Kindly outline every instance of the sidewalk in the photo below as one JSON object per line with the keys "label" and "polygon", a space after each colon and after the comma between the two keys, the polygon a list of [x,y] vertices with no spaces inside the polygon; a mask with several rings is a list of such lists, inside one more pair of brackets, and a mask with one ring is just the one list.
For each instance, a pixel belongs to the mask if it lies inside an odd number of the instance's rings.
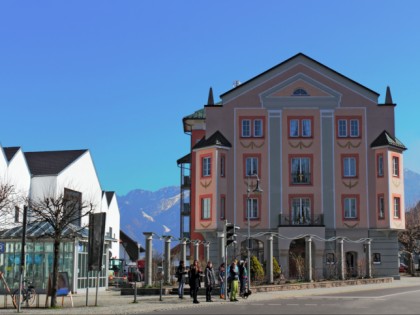
{"label": "sidewalk", "polygon": [[[73,295],[74,306],[72,309],[69,298],[65,298],[64,307],[59,309],[31,308],[22,308],[22,314],[108,314],[117,315],[128,314],[151,313],[157,310],[167,310],[183,308],[200,308],[231,302],[222,300],[216,295],[213,296],[214,303],[205,303],[205,296],[199,296],[200,304],[193,304],[192,300],[189,296],[185,296],[185,299],[179,299],[177,295],[164,295],[161,302],[159,295],[147,296],[138,296],[136,305],[133,302],[133,296],[128,296],[120,295],[120,291],[114,290],[99,292],[98,299],[98,306],[94,307],[95,301],[95,295],[93,291],[89,296],[89,307],[85,306],[87,297],[83,294]],[[241,298],[238,304],[251,303],[269,299],[276,299],[317,295],[370,290],[374,288],[393,288],[415,286],[420,286],[420,278],[416,277],[401,277],[401,280],[394,280],[390,283],[372,284],[325,288],[307,289],[288,291],[279,291],[261,292],[253,294],[246,300]],[[0,314],[16,314],[16,310],[12,308],[0,309]],[[41,307],[45,305],[45,296],[41,296],[40,303]],[[61,307],[61,298],[58,298],[58,303]]]}

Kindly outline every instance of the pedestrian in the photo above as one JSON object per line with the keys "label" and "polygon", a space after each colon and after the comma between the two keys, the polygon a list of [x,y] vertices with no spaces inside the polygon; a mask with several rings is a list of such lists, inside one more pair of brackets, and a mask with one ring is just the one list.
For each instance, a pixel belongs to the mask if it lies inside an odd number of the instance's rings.
{"label": "pedestrian", "polygon": [[226,275],[225,267],[225,263],[223,262],[219,267],[219,274],[220,292],[220,297],[221,299],[225,299],[225,287],[226,289],[225,282],[225,273]]}
{"label": "pedestrian", "polygon": [[206,302],[213,302],[213,300],[211,298],[212,290],[215,284],[215,276],[212,263],[211,261],[208,261],[205,271],[205,277],[206,297]]}
{"label": "pedestrian", "polygon": [[198,304],[199,302],[197,298],[198,291],[200,286],[200,276],[203,274],[200,268],[199,264],[197,260],[194,260],[192,265],[190,268],[190,289],[192,292],[193,302],[194,304]]}
{"label": "pedestrian", "polygon": [[235,259],[230,266],[230,269],[231,287],[230,301],[235,302],[237,302],[238,285],[239,277],[239,272],[237,264],[237,260]]}
{"label": "pedestrian", "polygon": [[176,274],[178,282],[178,294],[180,299],[183,299],[184,292],[184,288],[185,280],[187,272],[185,266],[185,264],[183,260],[182,259],[179,263],[178,268],[177,266]]}
{"label": "pedestrian", "polygon": [[133,276],[134,280],[134,282],[140,282],[141,280],[141,274],[139,270],[137,269],[139,268],[135,268]]}
{"label": "pedestrian", "polygon": [[245,264],[243,260],[242,259],[239,263],[238,269],[239,271],[239,283],[240,287],[239,294],[242,298],[243,297],[246,287],[245,288],[246,284],[247,272],[245,266]]}

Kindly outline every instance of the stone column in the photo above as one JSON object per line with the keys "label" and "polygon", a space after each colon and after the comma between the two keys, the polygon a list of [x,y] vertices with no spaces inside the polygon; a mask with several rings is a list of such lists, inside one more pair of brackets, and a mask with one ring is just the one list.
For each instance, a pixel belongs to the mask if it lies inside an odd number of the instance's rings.
{"label": "stone column", "polygon": [[204,245],[204,258],[206,264],[210,259],[210,242],[205,242],[203,243]]}
{"label": "stone column", "polygon": [[171,237],[169,236],[165,236],[164,238],[165,242],[164,251],[164,283],[168,283],[167,284],[171,283],[171,269],[170,271],[171,263],[171,258],[170,251],[171,241]]}
{"label": "stone column", "polygon": [[146,247],[145,268],[145,285],[147,286],[151,286],[152,284],[152,254],[153,246],[152,241],[153,233],[151,232],[144,232],[143,234],[145,235],[146,241]]}
{"label": "stone column", "polygon": [[308,235],[305,239],[306,243],[305,241],[306,250],[305,248],[306,254],[306,261],[305,265],[306,269],[306,281],[311,282],[313,281],[312,268],[312,238],[309,236]]}
{"label": "stone column", "polygon": [[194,241],[194,259],[198,261],[199,261],[199,246],[200,242],[198,241]]}
{"label": "stone column", "polygon": [[180,260],[183,260],[186,266],[186,256],[187,246],[187,242],[185,238],[184,237],[181,241],[181,247],[180,256]]}
{"label": "stone column", "polygon": [[267,266],[267,279],[269,284],[275,283],[274,282],[274,278],[273,261],[273,237],[271,234],[267,236],[267,247],[268,251]]}
{"label": "stone column", "polygon": [[225,261],[225,234],[222,232],[218,232],[217,234],[218,240],[218,244],[219,256],[218,254],[219,259],[218,264],[215,266],[220,266],[221,263]]}
{"label": "stone column", "polygon": [[339,265],[339,277],[341,280],[345,280],[345,270],[344,251],[344,242],[343,238],[341,238],[336,241],[338,241],[339,249],[338,261]]}
{"label": "stone column", "polygon": [[366,252],[366,259],[365,257],[366,263],[366,277],[368,278],[372,278],[372,262],[371,243],[371,239],[367,239],[364,245],[366,249],[365,254]]}

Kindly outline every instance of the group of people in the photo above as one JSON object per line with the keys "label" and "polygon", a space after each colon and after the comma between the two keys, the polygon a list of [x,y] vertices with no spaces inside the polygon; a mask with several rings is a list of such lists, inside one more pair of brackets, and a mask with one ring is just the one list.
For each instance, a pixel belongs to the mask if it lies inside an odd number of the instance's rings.
{"label": "group of people", "polygon": [[[193,299],[193,303],[197,304],[199,302],[197,298],[198,291],[201,285],[201,278],[204,277],[204,283],[206,290],[206,302],[213,302],[212,297],[212,291],[216,284],[216,277],[212,262],[208,261],[204,271],[202,271],[198,260],[194,260],[192,265],[187,269],[183,260],[181,260],[177,268],[176,273],[179,285],[178,286],[178,294],[180,299],[184,299],[184,287],[187,275],[188,275],[190,290],[190,295]],[[235,258],[226,270],[225,263],[221,264],[218,269],[218,281],[220,285],[220,298],[225,299],[226,286],[225,279],[227,280],[228,288],[228,292],[230,292],[230,301],[237,302],[238,290],[241,297],[246,292],[247,270],[245,262],[241,260],[238,265],[238,262]]]}

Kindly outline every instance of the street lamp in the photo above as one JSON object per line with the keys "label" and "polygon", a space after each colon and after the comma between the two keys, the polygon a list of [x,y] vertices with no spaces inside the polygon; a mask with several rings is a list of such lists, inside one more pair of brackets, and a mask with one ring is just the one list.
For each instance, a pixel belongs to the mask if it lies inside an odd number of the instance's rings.
{"label": "street lamp", "polygon": [[262,193],[263,191],[260,187],[259,182],[260,184],[260,180],[257,174],[252,174],[254,175],[248,175],[247,178],[247,202],[246,206],[247,216],[247,226],[248,230],[247,245],[247,253],[248,275],[248,290],[250,290],[251,282],[251,266],[250,255],[251,243],[250,224],[251,204],[250,205],[251,183],[251,177],[256,177],[257,181],[255,188],[252,191],[252,193],[257,194]]}

